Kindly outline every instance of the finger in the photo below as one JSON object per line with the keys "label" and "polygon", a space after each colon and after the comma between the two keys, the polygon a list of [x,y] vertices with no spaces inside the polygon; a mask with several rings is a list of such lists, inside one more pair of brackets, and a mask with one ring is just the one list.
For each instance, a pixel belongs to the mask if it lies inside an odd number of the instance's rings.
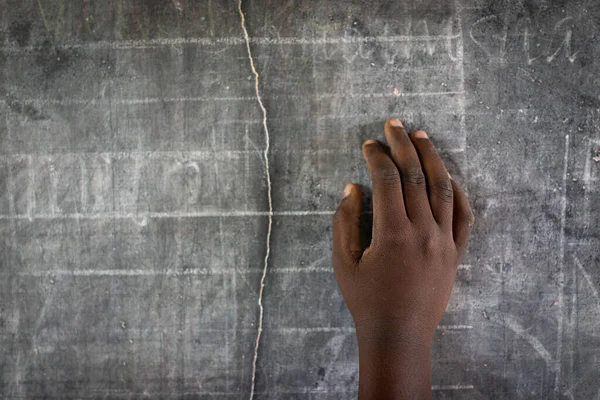
{"label": "finger", "polygon": [[333,259],[334,269],[336,266],[349,267],[355,265],[362,255],[362,249],[360,231],[361,193],[360,189],[357,185],[351,184],[347,184],[344,190],[344,197],[334,215],[333,228]]}
{"label": "finger", "polygon": [[434,217],[440,226],[448,228],[452,227],[453,201],[453,190],[450,177],[444,164],[433,144],[429,139],[425,131],[420,130],[415,132],[411,135],[411,139],[419,155],[420,160],[426,179],[430,205],[432,213]]}
{"label": "finger", "polygon": [[372,182],[373,190],[373,242],[384,232],[387,234],[398,230],[401,223],[407,219],[402,194],[402,187],[399,172],[396,166],[381,144],[374,140],[368,140],[363,145],[363,154],[369,170]]}
{"label": "finger", "polygon": [[425,182],[425,177],[422,170],[418,155],[413,144],[400,121],[396,119],[391,119],[386,122],[384,129],[387,141],[390,146],[392,157],[400,172],[405,205],[408,217],[412,222],[426,218],[431,218],[431,214]]}
{"label": "finger", "polygon": [[459,255],[465,249],[470,232],[474,222],[474,217],[466,195],[464,192],[454,180],[451,180],[454,195],[453,204],[453,235],[456,246],[459,251]]}

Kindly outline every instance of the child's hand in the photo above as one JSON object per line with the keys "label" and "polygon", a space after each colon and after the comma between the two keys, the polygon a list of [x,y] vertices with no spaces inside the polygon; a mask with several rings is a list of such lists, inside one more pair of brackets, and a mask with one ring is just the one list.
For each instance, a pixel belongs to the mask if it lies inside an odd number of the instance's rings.
{"label": "child's hand", "polygon": [[447,306],[460,257],[465,247],[474,220],[466,195],[450,177],[443,163],[424,131],[418,131],[409,136],[399,120],[389,120],[385,125],[385,134],[391,150],[390,156],[383,145],[373,140],[365,141],[363,151],[373,183],[373,233],[370,247],[362,251],[359,224],[361,208],[361,194],[358,185],[346,185],[343,199],[334,217],[333,262],[335,275],[347,305],[355,321],[359,346],[360,368],[360,397],[384,396],[388,398],[430,398],[429,352],[434,332]]}

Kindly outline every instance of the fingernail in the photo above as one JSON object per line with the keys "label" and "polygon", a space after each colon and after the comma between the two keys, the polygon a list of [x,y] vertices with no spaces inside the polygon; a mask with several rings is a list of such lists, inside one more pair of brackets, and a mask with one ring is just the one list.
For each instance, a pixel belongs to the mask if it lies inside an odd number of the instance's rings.
{"label": "fingernail", "polygon": [[366,140],[363,144],[363,146],[369,145],[372,144],[377,143],[377,141],[372,139],[370,139]]}
{"label": "fingernail", "polygon": [[344,187],[343,196],[344,198],[348,197],[351,193],[353,188],[353,186],[352,184],[348,184]]}
{"label": "fingernail", "polygon": [[413,135],[415,138],[420,139],[427,139],[428,137],[427,133],[421,130],[419,130],[415,132],[414,131]]}
{"label": "fingernail", "polygon": [[398,119],[391,119],[387,122],[389,122],[390,126],[394,127],[403,128],[403,126],[402,122]]}
{"label": "fingernail", "polygon": [[448,171],[448,177],[451,179],[453,179],[450,173]]}

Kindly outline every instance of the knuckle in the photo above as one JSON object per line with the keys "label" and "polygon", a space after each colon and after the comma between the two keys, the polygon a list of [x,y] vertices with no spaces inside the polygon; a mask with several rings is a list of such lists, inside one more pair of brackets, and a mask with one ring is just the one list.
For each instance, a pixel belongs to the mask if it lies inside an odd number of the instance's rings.
{"label": "knuckle", "polygon": [[440,241],[438,235],[434,232],[426,232],[421,237],[421,248],[425,254],[431,254],[436,252],[440,247]]}
{"label": "knuckle", "polygon": [[396,248],[402,245],[405,241],[404,236],[399,232],[392,232],[377,238],[376,243],[378,247],[383,249]]}
{"label": "knuckle", "polygon": [[451,182],[447,179],[440,179],[435,181],[431,184],[429,186],[430,193],[442,201],[446,203],[452,203],[454,194]]}
{"label": "knuckle", "polygon": [[412,165],[401,168],[402,178],[403,183],[417,186],[421,186],[425,184],[425,177],[423,172],[420,166]]}
{"label": "knuckle", "polygon": [[396,166],[390,163],[381,164],[376,166],[372,169],[372,179],[382,183],[395,184],[399,183],[400,179]]}

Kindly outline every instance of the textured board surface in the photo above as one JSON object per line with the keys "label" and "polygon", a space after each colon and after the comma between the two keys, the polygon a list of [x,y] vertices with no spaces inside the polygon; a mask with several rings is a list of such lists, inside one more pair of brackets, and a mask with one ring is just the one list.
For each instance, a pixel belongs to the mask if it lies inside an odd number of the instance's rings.
{"label": "textured board surface", "polygon": [[[244,0],[243,8],[269,129],[273,224],[264,298],[264,330],[258,354],[255,399],[347,399],[356,395],[358,372],[353,324],[331,272],[331,217],[346,181],[370,183],[359,149],[367,137],[383,138],[382,121],[393,115],[430,132],[455,178],[466,185],[477,219],[468,252],[461,263],[451,302],[435,337],[432,360],[434,399],[600,399],[600,303],[600,3],[594,0],[559,1],[527,0],[286,1]],[[267,143],[239,14],[235,1],[141,0],[0,0],[0,399],[200,398],[245,399],[249,395],[258,316],[257,298],[265,253],[269,211],[263,152]]]}

